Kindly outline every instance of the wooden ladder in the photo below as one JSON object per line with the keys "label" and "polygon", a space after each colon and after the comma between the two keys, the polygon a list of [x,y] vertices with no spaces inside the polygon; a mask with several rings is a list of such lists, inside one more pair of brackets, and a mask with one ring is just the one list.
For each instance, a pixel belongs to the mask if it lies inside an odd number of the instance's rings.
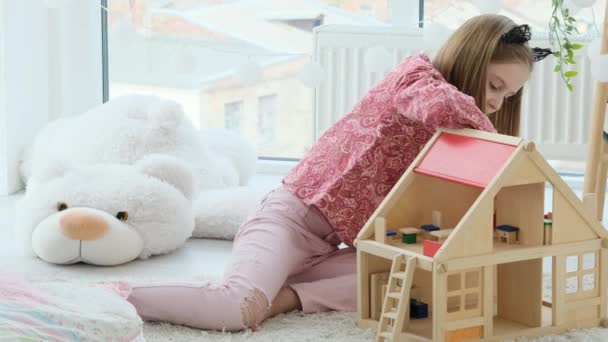
{"label": "wooden ladder", "polygon": [[[406,262],[406,256],[402,254],[394,256],[384,301],[376,338],[376,342],[389,341],[396,341],[403,329],[404,325],[409,322],[410,293],[417,257],[409,257]],[[401,285],[399,287],[399,281],[401,281]],[[405,264],[405,269],[402,268]]]}

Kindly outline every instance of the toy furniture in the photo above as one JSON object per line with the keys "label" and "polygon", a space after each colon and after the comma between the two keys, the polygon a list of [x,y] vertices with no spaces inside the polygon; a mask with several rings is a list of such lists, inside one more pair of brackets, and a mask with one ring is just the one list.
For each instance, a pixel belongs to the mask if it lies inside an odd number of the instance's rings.
{"label": "toy furniture", "polygon": [[394,240],[398,240],[399,237],[397,232],[395,231],[389,230],[388,229],[386,233],[387,239]]}
{"label": "toy furniture", "polygon": [[518,241],[518,236],[519,228],[508,225],[501,225],[496,228],[498,237],[498,239],[502,242],[509,244],[517,243]]}
{"label": "toy furniture", "polygon": [[449,236],[453,229],[444,229],[440,230],[432,231],[428,234],[430,234],[432,239],[437,241],[438,242],[444,242]]}
{"label": "toy furniture", "polygon": [[430,234],[431,232],[440,230],[440,227],[437,226],[433,224],[424,224],[426,225],[421,225],[420,228],[422,231],[422,235],[423,239],[433,239],[432,235]]}
{"label": "toy furniture", "polygon": [[[602,219],[604,206],[604,200],[606,189],[606,179],[608,171],[608,144],[603,140],[606,140],[606,134],[604,131],[604,127],[606,111],[606,103],[608,99],[608,82],[596,82],[594,108],[592,115],[592,120],[590,125],[588,158],[585,171],[583,195],[585,199],[594,202],[590,206],[595,212],[596,217],[600,220]],[[608,24],[604,23],[601,35],[601,54],[605,55],[608,54]],[[604,18],[608,18],[608,3],[605,8]]]}
{"label": "toy furniture", "polygon": [[402,234],[402,242],[404,243],[411,244],[415,244],[417,241],[417,235],[421,233],[423,231],[420,229],[412,227],[407,227],[409,228],[403,228],[399,230]]}
{"label": "toy furniture", "polygon": [[428,304],[418,301],[415,299],[411,298],[410,301],[410,318],[414,319],[427,318],[428,316]]}
{"label": "toy furniture", "polygon": [[[358,267],[358,326],[377,329],[377,340],[406,341],[461,341],[467,339],[479,339],[496,341],[530,335],[540,335],[563,332],[571,328],[599,326],[608,317],[608,243],[606,231],[568,186],[536,150],[534,144],[519,138],[471,130],[456,130],[442,129],[435,134],[384,199],[359,233],[356,240]],[[445,241],[419,240],[415,243],[383,242],[384,236],[375,233],[402,227],[419,227],[432,222],[434,210],[441,212],[441,224],[453,229]],[[497,227],[508,225],[519,228],[516,245],[495,240],[494,217]],[[553,272],[544,280],[552,286],[551,298],[543,303],[543,258],[550,258]],[[379,288],[372,283],[373,274],[388,273],[386,295],[378,294]],[[428,317],[415,319],[411,299],[428,304]],[[550,238],[544,232],[544,209],[548,200],[553,213]],[[384,306],[377,313],[371,310],[374,303],[378,297],[382,297]],[[554,188],[551,197],[544,198],[547,184]],[[415,296],[410,290],[415,287]]]}

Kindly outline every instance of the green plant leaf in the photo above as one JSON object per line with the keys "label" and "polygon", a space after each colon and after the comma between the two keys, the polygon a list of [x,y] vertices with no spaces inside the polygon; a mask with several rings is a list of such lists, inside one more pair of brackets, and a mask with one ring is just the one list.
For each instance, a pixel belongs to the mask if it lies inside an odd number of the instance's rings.
{"label": "green plant leaf", "polygon": [[566,85],[568,90],[571,92],[573,91],[573,87],[572,84],[569,83]]}
{"label": "green plant leaf", "polygon": [[554,72],[558,72],[561,71],[561,65],[555,65],[554,70]]}
{"label": "green plant leaf", "polygon": [[567,78],[571,78],[574,77],[578,75],[578,72],[576,71],[568,71],[564,74]]}
{"label": "green plant leaf", "polygon": [[578,50],[580,49],[585,45],[581,44],[576,43],[572,44],[572,49],[574,50]]}

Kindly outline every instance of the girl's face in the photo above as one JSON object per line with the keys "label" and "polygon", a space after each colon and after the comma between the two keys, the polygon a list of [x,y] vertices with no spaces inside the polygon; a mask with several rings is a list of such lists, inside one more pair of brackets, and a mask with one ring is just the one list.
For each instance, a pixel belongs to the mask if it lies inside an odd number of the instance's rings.
{"label": "girl's face", "polygon": [[530,67],[527,64],[515,62],[516,63],[490,63],[487,70],[486,81],[485,103],[482,111],[486,114],[491,114],[498,111],[501,107],[505,99],[517,93],[529,78],[531,73]]}

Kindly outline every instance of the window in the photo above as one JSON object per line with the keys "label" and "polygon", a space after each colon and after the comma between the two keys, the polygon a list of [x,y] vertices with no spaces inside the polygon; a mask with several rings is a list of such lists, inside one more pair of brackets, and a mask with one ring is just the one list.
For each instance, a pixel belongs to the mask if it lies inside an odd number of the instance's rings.
{"label": "window", "polygon": [[228,103],[224,105],[224,126],[227,130],[238,131],[240,130],[241,120],[243,108],[243,102],[241,101],[234,102]]}
{"label": "window", "polygon": [[[257,129],[259,136],[258,140],[261,145],[262,143],[261,149],[267,149],[272,148],[275,138],[276,97],[276,95],[266,95],[268,96],[263,96],[258,99],[258,106]],[[272,153],[270,150],[266,153]]]}
{"label": "window", "polygon": [[566,261],[566,295],[567,299],[576,299],[594,297],[598,296],[598,288],[597,283],[599,279],[597,279],[599,265],[598,264],[599,252],[592,252],[583,254],[567,256]]}
{"label": "window", "polygon": [[472,269],[464,272],[459,272],[448,274],[447,279],[447,309],[448,317],[456,318],[460,319],[465,318],[481,316],[481,286],[482,282],[481,277],[481,269]]}
{"label": "window", "polygon": [[[313,142],[314,118],[314,90],[300,79],[300,72],[310,62],[313,49],[313,30],[320,25],[342,24],[351,25],[386,25],[400,16],[405,16],[404,3],[415,2],[417,6],[420,0],[350,0],[286,1],[264,0],[246,1],[224,0],[114,0],[100,2],[107,5],[107,95],[109,99],[129,93],[148,93],[172,99],[182,104],[186,114],[197,127],[219,128],[224,127],[237,130],[258,147],[258,156],[276,158],[300,158]],[[262,100],[265,94],[273,94],[274,98]]]}

